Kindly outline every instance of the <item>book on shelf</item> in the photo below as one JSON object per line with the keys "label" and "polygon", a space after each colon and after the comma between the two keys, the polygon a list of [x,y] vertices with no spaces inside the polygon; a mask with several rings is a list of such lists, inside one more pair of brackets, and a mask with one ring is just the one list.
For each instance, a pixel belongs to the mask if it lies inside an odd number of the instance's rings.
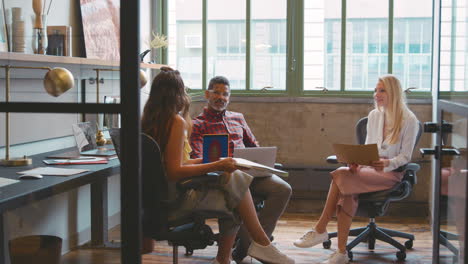
{"label": "book on shelf", "polygon": [[49,41],[47,53],[48,55],[65,56],[72,56],[72,26],[60,25],[54,26],[50,25],[52,26],[47,26],[47,30],[48,40]]}

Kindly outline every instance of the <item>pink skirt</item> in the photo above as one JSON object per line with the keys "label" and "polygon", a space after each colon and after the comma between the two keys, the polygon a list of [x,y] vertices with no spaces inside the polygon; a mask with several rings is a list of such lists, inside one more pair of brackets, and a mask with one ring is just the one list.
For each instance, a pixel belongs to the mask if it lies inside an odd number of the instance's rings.
{"label": "pink skirt", "polygon": [[403,174],[400,172],[390,172],[376,171],[374,168],[366,166],[360,166],[355,173],[350,172],[348,167],[341,167],[330,173],[331,174],[333,181],[338,187],[340,194],[339,200],[337,206],[337,214],[341,209],[350,216],[354,216],[358,207],[358,194],[384,190],[392,188],[396,184],[401,181]]}

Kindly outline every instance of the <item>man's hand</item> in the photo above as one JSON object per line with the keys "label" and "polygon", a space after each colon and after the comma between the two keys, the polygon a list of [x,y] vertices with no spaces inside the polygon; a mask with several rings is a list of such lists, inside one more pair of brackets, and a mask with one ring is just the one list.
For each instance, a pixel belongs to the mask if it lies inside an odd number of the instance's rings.
{"label": "man's hand", "polygon": [[377,171],[381,171],[386,167],[388,167],[390,162],[389,159],[381,159],[378,161],[374,161],[371,166]]}

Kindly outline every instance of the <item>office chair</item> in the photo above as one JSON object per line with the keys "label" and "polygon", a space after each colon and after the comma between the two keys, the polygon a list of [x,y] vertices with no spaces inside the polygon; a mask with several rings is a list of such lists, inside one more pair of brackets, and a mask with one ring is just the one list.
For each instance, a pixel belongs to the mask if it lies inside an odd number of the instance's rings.
{"label": "office chair", "polygon": [[[380,240],[392,245],[399,250],[396,254],[398,260],[404,260],[406,257],[406,249],[411,249],[413,246],[414,235],[379,227],[375,222],[375,217],[385,215],[388,207],[391,202],[403,200],[411,194],[413,185],[417,183],[416,173],[421,167],[415,163],[409,163],[394,170],[404,174],[401,182],[397,183],[393,188],[386,190],[368,193],[359,194],[359,204],[356,216],[369,217],[369,224],[365,227],[350,230],[349,236],[356,236],[356,238],[346,246],[349,259],[353,260],[353,254],[351,250],[360,243],[367,241],[369,249],[374,250],[376,240]],[[355,129],[358,144],[365,144],[365,140],[367,133],[367,116],[357,122]],[[329,240],[323,242],[323,247],[329,249],[331,245],[330,238],[337,237],[337,232],[329,233]],[[336,156],[329,156],[326,162],[336,164],[338,163]],[[409,239],[402,245],[391,237],[399,237]],[[422,132],[422,124],[419,122],[419,129],[415,144],[418,142]]]}
{"label": "office chair", "polygon": [[[444,246],[448,249],[454,254],[453,261],[455,264],[458,260],[459,252],[459,249],[452,243],[449,241],[459,241],[459,235],[444,230],[440,230],[439,235],[439,243]],[[447,216],[448,212],[448,197],[446,196],[441,196],[440,199],[441,199],[440,204],[441,205],[440,212],[440,221],[442,222],[446,222],[449,220]]]}
{"label": "office chair", "polygon": [[[142,206],[143,236],[152,238],[157,241],[162,241],[167,240],[173,247],[173,263],[178,264],[178,247],[183,246],[186,250],[185,256],[191,256],[194,250],[199,249],[204,249],[209,245],[213,245],[216,240],[216,236],[208,225],[205,224],[205,219],[222,216],[218,213],[212,213],[208,212],[198,213],[193,213],[185,217],[174,220],[169,220],[169,210],[175,206],[168,201],[168,184],[159,146],[149,135],[141,134],[142,156]],[[206,175],[189,178],[183,181],[178,182],[177,188],[181,190],[195,189],[207,184],[217,181],[218,174],[211,173]],[[110,130],[110,134],[113,141],[118,156],[120,156],[120,129],[116,128]]]}

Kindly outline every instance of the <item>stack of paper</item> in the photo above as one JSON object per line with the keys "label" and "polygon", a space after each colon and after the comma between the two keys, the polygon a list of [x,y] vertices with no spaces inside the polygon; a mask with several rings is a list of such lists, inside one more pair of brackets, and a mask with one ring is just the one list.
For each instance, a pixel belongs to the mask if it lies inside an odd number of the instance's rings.
{"label": "stack of paper", "polygon": [[[280,170],[270,167],[257,163],[245,159],[239,158],[232,158],[236,161],[236,165],[240,167],[257,170],[270,172],[279,176],[286,177],[288,177],[289,173],[285,171]],[[263,176],[259,176],[257,177],[261,177]]]}
{"label": "stack of paper", "polygon": [[33,169],[19,172],[16,173],[20,174],[39,175],[61,176],[68,176],[78,174],[89,171],[90,170],[82,169],[73,169],[65,168],[45,167],[38,167]]}
{"label": "stack of paper", "polygon": [[73,159],[49,159],[43,160],[44,163],[48,165],[75,165],[96,164],[107,164],[108,162],[109,161],[105,158],[93,157],[79,157],[81,158]]}

